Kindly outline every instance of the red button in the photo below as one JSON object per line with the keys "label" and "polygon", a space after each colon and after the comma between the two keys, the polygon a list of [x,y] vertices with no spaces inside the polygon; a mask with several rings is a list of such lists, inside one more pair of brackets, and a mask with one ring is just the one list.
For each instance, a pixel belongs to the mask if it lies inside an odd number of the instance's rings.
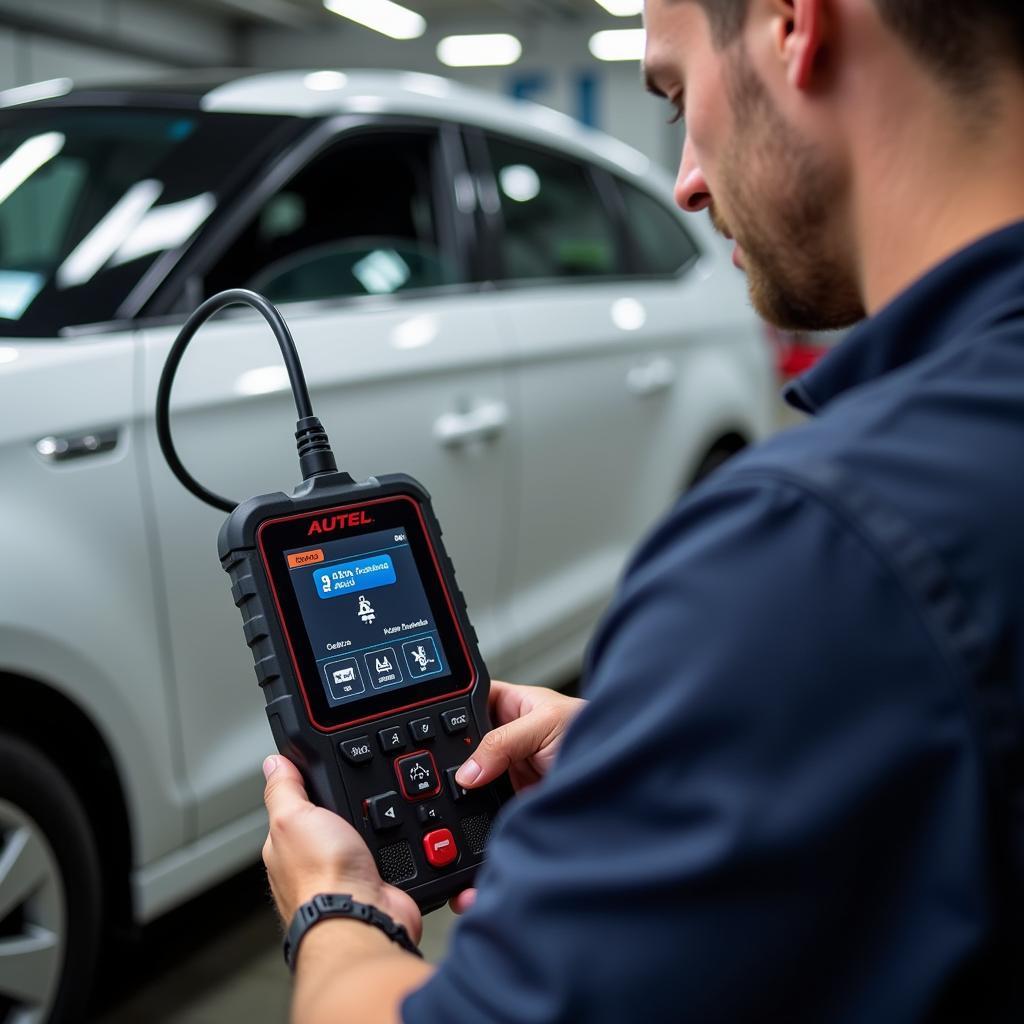
{"label": "red button", "polygon": [[458,850],[453,836],[450,830],[445,828],[432,831],[423,836],[423,845],[426,858],[431,865],[437,868],[445,867],[454,861],[458,856]]}

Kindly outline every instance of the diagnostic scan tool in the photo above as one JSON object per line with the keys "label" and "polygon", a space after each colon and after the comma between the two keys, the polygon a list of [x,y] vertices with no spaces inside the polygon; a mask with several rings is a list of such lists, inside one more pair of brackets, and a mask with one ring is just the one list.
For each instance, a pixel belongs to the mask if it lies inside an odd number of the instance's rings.
{"label": "diagnostic scan tool", "polygon": [[[344,816],[365,836],[384,880],[407,890],[424,910],[436,907],[472,883],[495,815],[512,791],[506,776],[474,792],[460,788],[453,777],[490,727],[487,716],[489,679],[427,492],[410,476],[394,475],[357,482],[336,467],[324,429],[312,414],[304,378],[286,325],[273,305],[255,293],[236,289],[208,299],[185,323],[168,357],[158,394],[157,429],[168,464],[186,487],[203,500],[230,513],[220,532],[218,549],[252,654],[277,749],[301,769],[311,800]],[[241,303],[257,308],[275,331],[289,370],[299,418],[296,436],[303,481],[291,494],[279,493],[250,498],[237,506],[200,486],[180,464],[169,430],[169,398],[174,375],[188,342],[202,323],[224,306]]]}

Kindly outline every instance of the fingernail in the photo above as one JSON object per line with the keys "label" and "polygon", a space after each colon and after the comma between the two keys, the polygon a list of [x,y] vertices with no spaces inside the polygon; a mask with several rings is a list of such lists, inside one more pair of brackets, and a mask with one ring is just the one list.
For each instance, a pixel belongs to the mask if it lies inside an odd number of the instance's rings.
{"label": "fingernail", "polygon": [[463,764],[456,774],[456,780],[460,785],[465,786],[472,785],[480,775],[482,771],[481,767],[475,760],[471,759]]}
{"label": "fingernail", "polygon": [[278,766],[278,759],[274,756],[268,756],[263,763],[262,768],[265,778],[268,779]]}

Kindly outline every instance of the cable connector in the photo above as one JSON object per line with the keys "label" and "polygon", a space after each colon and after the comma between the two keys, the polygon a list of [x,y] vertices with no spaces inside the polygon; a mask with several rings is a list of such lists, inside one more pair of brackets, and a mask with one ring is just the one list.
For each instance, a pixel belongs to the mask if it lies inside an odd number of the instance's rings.
{"label": "cable connector", "polygon": [[314,416],[306,416],[297,421],[295,434],[298,456],[303,480],[326,474],[337,473],[337,464],[326,432],[318,418]]}

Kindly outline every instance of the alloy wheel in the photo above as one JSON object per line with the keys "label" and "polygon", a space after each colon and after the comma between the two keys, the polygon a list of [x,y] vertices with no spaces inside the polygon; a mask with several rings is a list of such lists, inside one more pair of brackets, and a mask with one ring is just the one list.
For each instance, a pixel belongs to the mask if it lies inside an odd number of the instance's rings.
{"label": "alloy wheel", "polygon": [[65,894],[59,865],[47,838],[32,819],[14,804],[0,799],[0,1023],[5,1024],[43,1024],[48,1019],[59,989],[66,939]]}

